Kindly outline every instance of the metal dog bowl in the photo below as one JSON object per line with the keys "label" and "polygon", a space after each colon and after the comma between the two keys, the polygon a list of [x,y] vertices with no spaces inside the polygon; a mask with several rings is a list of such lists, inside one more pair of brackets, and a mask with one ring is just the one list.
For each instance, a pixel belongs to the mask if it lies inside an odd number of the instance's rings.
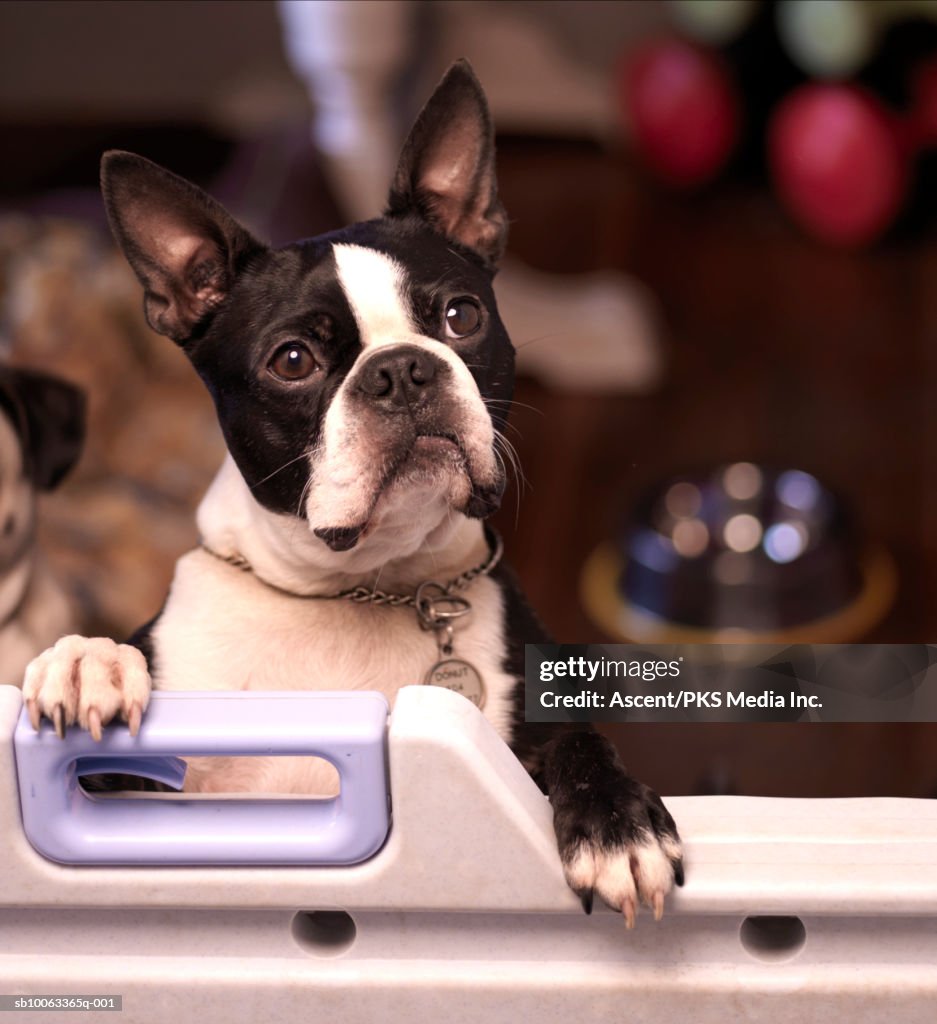
{"label": "metal dog bowl", "polygon": [[843,504],[811,474],[798,469],[774,470],[741,461],[710,472],[672,478],[641,502],[618,544],[604,543],[590,558],[583,571],[583,602],[593,619],[613,636],[640,642],[700,642],[741,639],[763,642],[843,642],[861,636],[885,614],[895,595],[895,571],[885,550],[860,548]]}

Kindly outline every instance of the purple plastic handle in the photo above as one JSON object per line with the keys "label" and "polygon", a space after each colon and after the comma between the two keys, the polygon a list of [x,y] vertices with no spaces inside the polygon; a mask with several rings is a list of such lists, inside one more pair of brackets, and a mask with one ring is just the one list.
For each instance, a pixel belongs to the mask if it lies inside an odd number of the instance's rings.
{"label": "purple plastic handle", "polygon": [[[333,865],[358,863],[375,853],[385,841],[390,824],[386,750],[387,702],[381,693],[241,692],[154,692],[137,738],[123,725],[108,726],[99,744],[85,731],[73,727],[62,742],[47,721],[34,732],[24,709],[15,732],[14,743],[24,830],[37,852],[59,863],[109,865]],[[174,756],[318,756],[332,762],[340,777],[340,795],[327,799],[204,799],[91,797],[78,784],[79,773],[109,771],[171,777]]]}

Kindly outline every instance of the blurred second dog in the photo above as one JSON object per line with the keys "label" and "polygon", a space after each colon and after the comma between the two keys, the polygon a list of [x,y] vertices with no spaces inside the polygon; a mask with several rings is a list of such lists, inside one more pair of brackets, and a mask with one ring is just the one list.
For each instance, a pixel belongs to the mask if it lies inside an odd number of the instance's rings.
{"label": "blurred second dog", "polygon": [[36,543],[36,517],[38,493],[54,489],[79,459],[84,436],[85,402],[82,392],[70,384],[41,372],[0,365],[0,684],[21,685],[26,666],[36,654],[75,627],[70,601],[46,566]]}

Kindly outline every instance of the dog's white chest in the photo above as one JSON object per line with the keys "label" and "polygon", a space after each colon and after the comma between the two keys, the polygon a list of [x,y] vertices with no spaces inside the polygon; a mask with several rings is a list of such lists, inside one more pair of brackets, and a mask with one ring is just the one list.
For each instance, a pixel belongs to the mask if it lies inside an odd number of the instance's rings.
{"label": "dog's white chest", "polygon": [[[344,600],[320,600],[287,596],[200,550],[180,559],[167,604],[153,631],[154,662],[152,670],[155,688],[167,690],[225,689],[230,690],[379,690],[392,702],[401,686],[421,684],[440,657],[435,636],[421,628],[413,608],[364,605]],[[486,693],[484,712],[501,735],[508,739],[512,690],[516,680],[504,673],[504,631],[501,590],[491,579],[479,579],[465,592],[473,610],[454,635],[454,656],[474,666],[484,682]],[[303,791],[309,780],[297,776],[290,759],[273,759],[263,765],[265,788],[277,791]],[[225,789],[221,781],[202,781],[197,789]]]}

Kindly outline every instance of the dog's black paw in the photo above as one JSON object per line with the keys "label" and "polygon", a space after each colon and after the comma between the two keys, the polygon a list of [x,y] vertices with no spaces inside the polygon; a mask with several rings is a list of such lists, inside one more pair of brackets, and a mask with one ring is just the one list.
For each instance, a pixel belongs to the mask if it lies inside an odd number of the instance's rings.
{"label": "dog's black paw", "polygon": [[579,896],[586,912],[590,914],[595,894],[624,916],[627,927],[632,929],[640,903],[653,910],[655,919],[661,919],[667,892],[684,881],[682,845],[673,819],[654,790],[628,776],[611,744],[597,733],[583,732],[564,736],[553,743],[545,765],[545,780],[554,812],[554,826],[567,883]]}

